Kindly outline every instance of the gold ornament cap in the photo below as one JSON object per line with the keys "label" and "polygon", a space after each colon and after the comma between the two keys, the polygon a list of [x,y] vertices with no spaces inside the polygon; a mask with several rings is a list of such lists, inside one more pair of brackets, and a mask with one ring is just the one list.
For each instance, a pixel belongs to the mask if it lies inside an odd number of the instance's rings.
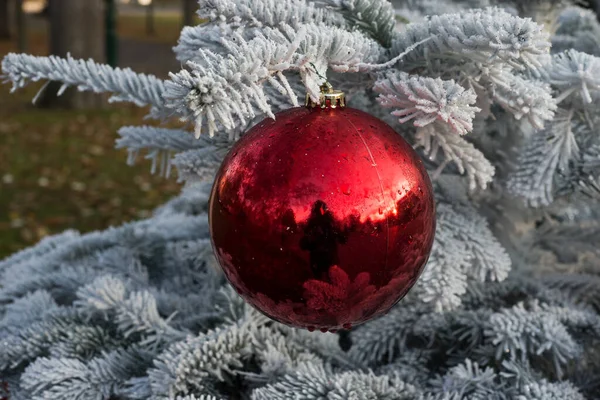
{"label": "gold ornament cap", "polygon": [[320,90],[319,103],[314,102],[311,97],[307,92],[306,97],[305,105],[310,108],[320,107],[324,109],[327,108],[341,108],[345,107],[345,93],[338,90],[334,90],[332,86],[329,82],[325,82],[320,86]]}

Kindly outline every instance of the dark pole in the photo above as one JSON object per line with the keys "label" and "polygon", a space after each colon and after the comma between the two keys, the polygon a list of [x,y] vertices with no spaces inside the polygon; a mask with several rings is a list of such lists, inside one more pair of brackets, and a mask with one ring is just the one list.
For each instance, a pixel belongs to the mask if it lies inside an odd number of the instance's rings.
{"label": "dark pole", "polygon": [[27,51],[27,40],[26,17],[23,11],[23,0],[16,0],[16,20],[17,28],[18,48],[19,52],[23,53]]}
{"label": "dark pole", "polygon": [[196,10],[198,6],[198,2],[194,0],[182,0],[183,14],[183,26],[194,26],[194,15]]}
{"label": "dark pole", "polygon": [[11,5],[10,0],[0,0],[0,40],[5,39],[12,39],[11,25],[10,21],[12,20],[11,15]]}
{"label": "dark pole", "polygon": [[154,11],[154,1],[151,1],[146,7],[146,31],[147,35],[151,36],[155,36]]}
{"label": "dark pole", "polygon": [[114,67],[118,65],[118,50],[117,25],[117,12],[115,0],[106,0],[105,20],[106,36],[106,60],[109,65]]}

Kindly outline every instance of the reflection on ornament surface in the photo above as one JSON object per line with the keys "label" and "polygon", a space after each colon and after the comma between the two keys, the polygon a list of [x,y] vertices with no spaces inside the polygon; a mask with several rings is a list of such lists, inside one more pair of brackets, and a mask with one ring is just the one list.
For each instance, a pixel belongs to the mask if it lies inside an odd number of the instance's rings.
{"label": "reflection on ornament surface", "polygon": [[334,330],[358,324],[387,312],[414,285],[426,262],[432,245],[435,226],[434,205],[431,184],[420,159],[410,146],[389,126],[366,113],[349,108],[307,108],[301,107],[279,113],[276,120],[268,119],[253,128],[239,140],[226,158],[217,176],[211,197],[209,217],[214,250],[227,278],[245,300],[272,318],[287,324],[311,329]]}

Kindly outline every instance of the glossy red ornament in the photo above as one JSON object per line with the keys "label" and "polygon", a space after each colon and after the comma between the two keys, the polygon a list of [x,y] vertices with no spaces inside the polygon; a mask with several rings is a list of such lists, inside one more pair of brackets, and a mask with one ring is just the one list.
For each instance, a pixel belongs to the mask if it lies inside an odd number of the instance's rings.
{"label": "glossy red ornament", "polygon": [[417,280],[428,258],[434,237],[435,223],[434,202],[431,183],[418,155],[390,126],[362,111],[344,107],[332,108],[328,102],[326,107],[297,107],[278,113],[275,120],[266,119],[248,131],[235,145],[224,161],[217,175],[210,199],[209,219],[213,248],[228,280],[245,300],[271,318],[292,326],[332,331],[353,326],[385,313],[407,293]]}

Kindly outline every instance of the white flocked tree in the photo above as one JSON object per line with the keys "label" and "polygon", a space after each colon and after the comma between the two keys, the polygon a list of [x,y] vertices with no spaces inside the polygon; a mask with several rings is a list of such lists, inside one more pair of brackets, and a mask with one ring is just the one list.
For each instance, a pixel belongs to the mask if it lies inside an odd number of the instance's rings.
{"label": "white flocked tree", "polygon": [[[169,177],[173,167],[185,185],[180,195],[158,209],[148,219],[93,233],[65,232],[0,261],[0,380],[7,382],[11,400],[174,399],[187,400],[262,399],[577,400],[600,398],[600,108],[600,27],[594,14],[566,1],[398,0],[399,9],[384,0],[199,0],[198,14],[206,23],[184,27],[174,54],[184,67],[166,80],[84,60],[9,54],[2,61],[2,76],[16,90],[34,81],[54,81],[86,91],[113,93],[111,100],[149,106],[149,119],[177,118],[189,122],[190,131],[140,126],[121,128],[116,146],[129,149],[129,164],[146,151],[154,169]],[[437,227],[433,253],[418,283],[387,315],[343,333],[311,333],[275,323],[245,304],[223,279],[212,253],[206,211],[212,177],[229,148],[249,127],[283,109],[296,106],[307,92],[316,99],[324,78],[347,93],[349,104],[387,121],[422,154],[436,192]]]}

